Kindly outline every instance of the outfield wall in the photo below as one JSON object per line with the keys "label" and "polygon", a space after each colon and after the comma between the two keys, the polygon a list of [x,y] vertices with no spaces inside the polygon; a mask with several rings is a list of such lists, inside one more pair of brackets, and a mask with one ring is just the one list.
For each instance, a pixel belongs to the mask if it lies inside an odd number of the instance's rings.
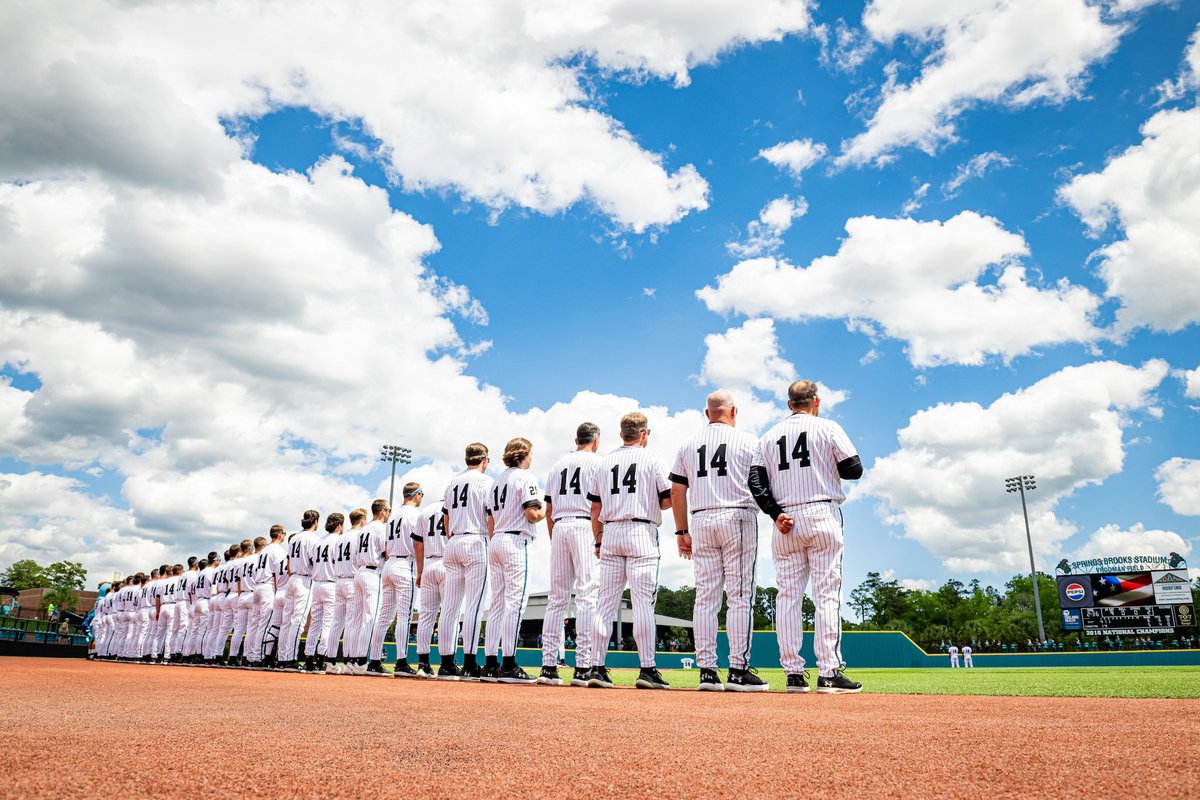
{"label": "outfield wall", "polygon": [[[1092,667],[1200,665],[1200,650],[1155,650],[1143,651],[1054,652],[1050,653],[974,654],[973,660],[976,667],[1088,666]],[[848,668],[950,668],[949,659],[945,654],[927,654],[901,631],[855,631],[842,633],[842,653]],[[774,631],[758,631],[753,634],[751,665],[760,668],[777,668],[780,664],[777,638]],[[664,652],[657,655],[657,666],[661,669],[681,668],[684,659],[695,660],[695,652]],[[635,668],[639,665],[636,652],[610,651],[606,664],[612,668]],[[541,650],[521,648],[517,652],[517,661],[526,669],[541,666]],[[809,667],[816,668],[811,632],[806,632],[801,654]],[[723,667],[727,666],[728,646],[725,631],[718,633],[718,662]],[[385,656],[389,661],[394,660],[395,646],[389,642]],[[566,650],[566,659],[569,665],[574,666],[574,650]],[[416,664],[415,646],[409,646],[409,661]],[[456,655],[461,664],[462,651],[460,647]],[[435,647],[432,662],[439,662]],[[482,662],[482,649],[478,655]]]}

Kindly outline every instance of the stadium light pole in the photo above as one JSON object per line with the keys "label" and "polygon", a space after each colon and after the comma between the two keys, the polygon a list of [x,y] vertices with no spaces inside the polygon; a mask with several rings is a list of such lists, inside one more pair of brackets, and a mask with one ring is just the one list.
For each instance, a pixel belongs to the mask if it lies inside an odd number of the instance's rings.
{"label": "stadium light pole", "polygon": [[1004,479],[1007,493],[1019,492],[1021,500],[1027,538],[1033,584],[1034,595],[1040,642],[1046,641],[1038,584],[1038,577],[1034,559],[1026,503],[1025,493],[1036,489],[1035,477],[1031,475],[1022,475]]}
{"label": "stadium light pole", "polygon": [[394,495],[394,486],[397,463],[411,464],[412,450],[394,445],[383,445],[381,449],[381,454],[380,461],[391,462],[391,478],[389,492],[389,506],[392,506]]}

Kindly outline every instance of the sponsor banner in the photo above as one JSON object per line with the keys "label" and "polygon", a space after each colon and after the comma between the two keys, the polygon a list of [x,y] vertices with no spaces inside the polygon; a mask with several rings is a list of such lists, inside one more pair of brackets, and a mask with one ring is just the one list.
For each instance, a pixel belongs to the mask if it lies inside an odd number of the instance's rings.
{"label": "sponsor banner", "polygon": [[1064,609],[1089,607],[1093,605],[1091,575],[1069,575],[1056,577],[1060,602],[1060,607]]}
{"label": "sponsor banner", "polygon": [[1155,591],[1150,571],[1133,573],[1098,574],[1090,575],[1094,605],[1100,607],[1151,606],[1155,601]]}
{"label": "sponsor banner", "polygon": [[1191,603],[1176,605],[1175,608],[1177,627],[1184,628],[1197,627],[1197,622],[1195,608]]}
{"label": "sponsor banner", "polygon": [[1183,571],[1156,571],[1151,573],[1154,592],[1154,602],[1158,604],[1169,604],[1192,603],[1190,584],[1187,573]]}
{"label": "sponsor banner", "polygon": [[1063,630],[1082,630],[1082,617],[1081,613],[1078,609],[1068,608],[1061,609],[1062,617],[1062,626]]}

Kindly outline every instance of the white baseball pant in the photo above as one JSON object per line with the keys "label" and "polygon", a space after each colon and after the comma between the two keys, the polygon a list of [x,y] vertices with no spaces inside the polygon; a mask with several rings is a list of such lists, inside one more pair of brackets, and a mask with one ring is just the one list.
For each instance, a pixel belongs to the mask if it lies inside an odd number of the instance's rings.
{"label": "white baseball pant", "polygon": [[250,608],[252,604],[253,594],[252,590],[246,590],[236,594],[233,632],[229,647],[229,654],[231,658],[240,655],[246,655],[246,649],[244,645],[249,619]]}
{"label": "white baseball pant", "polygon": [[949,654],[950,664],[951,668],[959,668],[959,654],[956,652],[950,652]]}
{"label": "white baseball pant", "polygon": [[274,600],[274,588],[272,584],[267,583],[256,586],[251,594],[250,605],[248,616],[246,638],[246,656],[250,662],[262,662],[264,655],[264,641],[271,623]]}
{"label": "white baseball pant", "polygon": [[414,579],[412,558],[406,557],[389,557],[382,570],[380,612],[374,627],[370,643],[370,659],[381,661],[386,630],[395,622],[395,635],[397,660],[407,659],[408,645],[414,596]]}
{"label": "white baseball pant", "polygon": [[174,602],[174,630],[171,639],[170,649],[166,656],[181,654],[185,645],[191,621],[191,611],[190,604],[186,599]]}
{"label": "white baseball pant", "polygon": [[841,631],[840,607],[842,575],[843,535],[842,513],[838,504],[822,501],[791,507],[785,511],[796,523],[786,536],[773,527],[772,548],[778,586],[776,623],[782,666],[787,674],[803,672],[804,661],[800,654],[804,634],[802,612],[804,592],[811,576],[813,601],[816,609],[814,624],[814,648],[820,675],[828,677],[844,666],[840,649]]}
{"label": "white baseball pant", "polygon": [[577,612],[575,628],[577,638],[575,664],[577,669],[586,669],[592,665],[592,645],[594,638],[598,583],[597,562],[594,552],[594,538],[589,519],[565,518],[555,524],[551,543],[550,588],[542,631],[543,666],[554,666],[561,650],[564,638],[564,625],[572,591],[574,589]]}
{"label": "white baseball pant", "polygon": [[306,658],[311,658],[317,655],[319,646],[329,638],[333,619],[336,590],[336,581],[320,581],[314,580],[312,584],[310,621],[309,628],[304,650]]}
{"label": "white baseball pant", "polygon": [[227,610],[230,594],[215,594],[209,601],[209,623],[204,646],[204,656],[209,659],[220,658],[223,654],[225,639],[229,636],[231,628],[230,617]]}
{"label": "white baseball pant", "polygon": [[973,666],[971,653],[963,653],[963,668],[972,668]]}
{"label": "white baseball pant", "polygon": [[501,650],[505,657],[515,656],[517,634],[527,600],[528,551],[528,536],[499,532],[493,536],[488,552],[491,598],[484,640],[485,656],[496,656]]}
{"label": "white baseball pant", "polygon": [[210,620],[209,599],[201,598],[195,602],[185,650],[187,655],[203,655]]}
{"label": "white baseball pant", "polygon": [[288,662],[297,660],[300,639],[310,615],[312,581],[310,576],[291,575],[286,586],[286,598],[283,616],[283,626],[280,633],[280,641],[278,658],[279,662]]}
{"label": "white baseball pant", "polygon": [[346,625],[348,633],[345,650],[348,658],[360,659],[368,657],[375,625],[380,613],[381,577],[379,570],[360,566],[354,577],[354,595]]}
{"label": "white baseball pant", "polygon": [[170,657],[170,649],[176,626],[176,617],[173,604],[165,604],[159,608],[154,645],[154,655]]}
{"label": "white baseball pant", "polygon": [[694,613],[694,632],[697,651],[697,667],[704,669],[717,669],[717,631],[723,591],[727,598],[726,626],[729,643],[729,667],[735,669],[747,669],[749,662],[755,586],[755,568],[757,553],[757,514],[749,509],[731,508],[707,510],[693,513],[691,521],[692,551],[696,589]]}
{"label": "white baseball pant", "polygon": [[153,638],[150,632],[152,621],[150,608],[143,608],[129,613],[130,621],[127,640],[125,647],[128,658],[139,658],[148,655]]}
{"label": "white baseball pant", "polygon": [[487,588],[488,562],[488,537],[482,534],[460,534],[450,537],[442,560],[445,572],[442,619],[440,626],[439,651],[444,663],[454,659],[458,638],[460,608],[464,656],[476,657],[482,621],[482,607]]}
{"label": "white baseball pant", "polygon": [[264,642],[264,657],[278,655],[281,633],[284,622],[284,615],[286,604],[286,584],[274,591],[271,619]]}
{"label": "white baseball pant", "polygon": [[633,631],[641,668],[655,667],[655,621],[654,614],[660,558],[657,528],[650,523],[623,521],[605,523],[598,572],[598,606],[593,646],[593,666],[604,665],[618,605],[627,583],[630,588],[634,619]]}
{"label": "white baseball pant", "polygon": [[[344,577],[336,579],[334,586],[334,602],[328,638],[322,640],[320,652],[328,658],[333,659],[337,657],[339,643],[346,632],[349,612],[355,593],[355,577]],[[347,645],[343,644],[343,655]]]}
{"label": "white baseball pant", "polygon": [[420,592],[420,609],[417,630],[417,643],[416,647],[418,655],[428,657],[431,651],[431,644],[439,610],[441,610],[445,583],[445,571],[442,556],[425,556]]}

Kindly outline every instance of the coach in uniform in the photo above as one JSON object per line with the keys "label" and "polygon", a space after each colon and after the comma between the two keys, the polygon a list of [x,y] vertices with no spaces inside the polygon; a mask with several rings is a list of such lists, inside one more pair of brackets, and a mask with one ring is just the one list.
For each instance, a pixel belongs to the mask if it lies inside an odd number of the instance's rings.
{"label": "coach in uniform", "polygon": [[589,688],[609,688],[613,685],[605,665],[611,627],[626,584],[630,587],[634,619],[634,634],[641,668],[635,686],[645,689],[668,689],[669,685],[655,666],[655,623],[654,610],[660,559],[658,528],[661,523],[661,511],[670,508],[671,487],[666,466],[660,457],[645,449],[650,432],[647,418],[638,411],[622,417],[620,428],[623,446],[602,458],[588,488],[595,548],[599,551],[599,605],[594,633],[593,668],[588,681]]}
{"label": "coach in uniform", "polygon": [[[767,691],[768,684],[749,670],[758,535],[756,510],[749,489],[750,467],[762,464],[757,438],[736,430],[737,409],[729,392],[717,391],[707,398],[705,414],[710,423],[681,447],[670,477],[672,484],[672,509],[677,529],[676,539],[680,556],[693,559],[696,591],[694,616],[697,663],[700,669],[699,690],[719,691],[723,689],[717,671],[717,629],[723,589],[728,601],[726,620],[729,644],[728,690],[747,692]],[[689,500],[691,504],[691,523],[689,528]]]}
{"label": "coach in uniform", "polygon": [[843,676],[840,611],[843,545],[843,521],[840,505],[845,499],[840,480],[857,480],[863,473],[860,457],[839,424],[818,418],[820,402],[815,382],[800,379],[788,387],[788,406],[793,415],[773,426],[760,440],[760,465],[751,468],[751,491],[760,509],[775,522],[772,549],[779,589],[776,620],[781,659],[787,678],[787,692],[808,692],[800,650],[803,639],[802,604],[806,581],[811,574],[815,607],[814,644],[819,671],[817,691],[821,693],[851,693],[861,691],[861,684]]}
{"label": "coach in uniform", "polygon": [[585,495],[600,461],[596,454],[599,444],[599,427],[587,421],[578,426],[575,439],[576,450],[560,458],[552,467],[546,484],[547,528],[551,543],[550,587],[542,630],[542,668],[537,682],[548,685],[562,685],[556,664],[564,635],[564,622],[573,589],[575,594],[577,644],[572,685],[585,686],[591,670],[597,596],[596,562],[591,524],[591,504]]}

